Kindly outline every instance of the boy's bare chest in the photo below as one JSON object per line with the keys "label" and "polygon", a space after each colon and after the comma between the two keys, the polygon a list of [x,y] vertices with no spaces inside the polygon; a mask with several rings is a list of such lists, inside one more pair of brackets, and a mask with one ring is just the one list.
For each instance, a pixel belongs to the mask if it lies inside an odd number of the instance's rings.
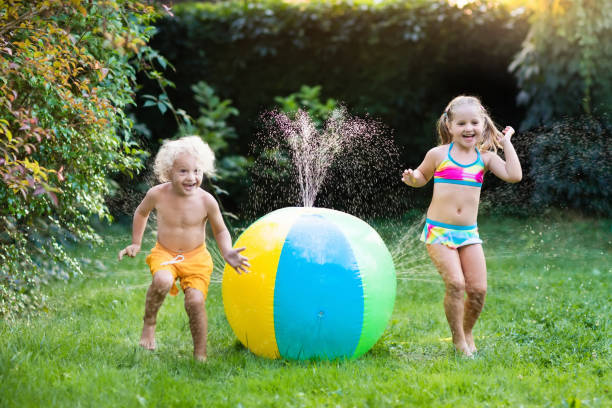
{"label": "boy's bare chest", "polygon": [[201,200],[191,200],[187,201],[176,201],[159,203],[156,207],[158,223],[162,223],[167,226],[178,227],[196,227],[204,224],[207,218],[207,213],[204,204]]}

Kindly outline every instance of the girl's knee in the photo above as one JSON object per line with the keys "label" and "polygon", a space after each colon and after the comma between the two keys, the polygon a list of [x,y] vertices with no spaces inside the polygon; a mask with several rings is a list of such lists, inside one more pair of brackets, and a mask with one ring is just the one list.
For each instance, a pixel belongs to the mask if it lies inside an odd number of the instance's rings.
{"label": "girl's knee", "polygon": [[476,301],[483,302],[487,292],[487,287],[485,286],[470,286],[466,288],[466,292],[469,298],[473,299]]}
{"label": "girl's knee", "polygon": [[465,292],[465,283],[463,280],[455,279],[453,280],[449,280],[445,282],[446,287],[446,291],[449,295],[458,296],[462,296]]}

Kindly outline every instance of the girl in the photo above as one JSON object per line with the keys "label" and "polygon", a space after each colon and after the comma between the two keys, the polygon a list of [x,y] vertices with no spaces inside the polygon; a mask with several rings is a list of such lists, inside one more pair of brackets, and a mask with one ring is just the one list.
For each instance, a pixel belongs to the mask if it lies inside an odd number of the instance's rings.
{"label": "girl", "polygon": [[[472,356],[476,351],[472,330],[483,308],[487,287],[485,259],[477,227],[477,217],[481,185],[485,171],[490,171],[502,180],[512,183],[520,182],[522,175],[521,166],[510,139],[515,130],[508,126],[500,133],[478,98],[471,96],[458,96],[449,103],[437,123],[440,145],[428,151],[423,161],[416,170],[408,169],[403,172],[402,181],[412,187],[422,187],[434,176],[433,198],[427,212],[427,217],[421,240],[426,243],[428,253],[443,279],[445,286],[444,309],[452,334],[452,339],[456,349],[467,356]],[[497,148],[504,149],[505,161],[497,155]]]}

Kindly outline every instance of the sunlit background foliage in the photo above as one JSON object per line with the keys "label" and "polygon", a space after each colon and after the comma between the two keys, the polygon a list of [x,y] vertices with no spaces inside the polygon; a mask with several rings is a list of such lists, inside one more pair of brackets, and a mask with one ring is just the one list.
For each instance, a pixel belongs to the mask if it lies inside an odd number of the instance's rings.
{"label": "sunlit background foliage", "polygon": [[147,56],[147,43],[153,32],[151,24],[156,12],[147,4],[131,1],[108,1],[52,0],[35,2],[16,0],[0,1],[0,113],[0,241],[0,314],[36,306],[39,300],[34,290],[40,283],[54,276],[63,277],[80,272],[80,264],[65,253],[64,244],[71,240],[94,240],[98,237],[90,225],[92,218],[104,219],[110,217],[104,201],[110,191],[108,177],[117,172],[136,172],[141,166],[141,158],[147,155],[134,141],[131,130],[132,122],[125,113],[126,106],[134,103],[137,70]]}
{"label": "sunlit background foliage", "polygon": [[[101,0],[0,1],[0,315],[34,309],[44,304],[37,287],[50,279],[80,273],[80,263],[66,254],[65,245],[80,240],[99,241],[94,225],[101,220],[128,219],[146,189],[153,183],[149,162],[164,139],[196,132],[217,151],[219,175],[204,184],[221,202],[227,216],[256,216],[249,191],[252,180],[253,152],[261,132],[261,114],[271,109],[290,111],[302,106],[317,118],[341,103],[353,114],[369,115],[387,126],[401,153],[401,163],[380,182],[401,189],[397,181],[402,166],[415,166],[435,141],[433,124],[450,98],[462,92],[480,96],[500,125],[510,124],[522,130],[514,139],[526,173],[522,183],[509,187],[486,181],[484,209],[523,215],[547,207],[570,208],[590,214],[610,216],[610,151],[612,91],[612,0],[545,0],[277,1],[177,2],[171,10],[160,1]],[[390,215],[423,208],[425,194],[405,190]],[[382,202],[375,192],[363,191],[366,201]],[[329,185],[322,190],[321,203],[334,203],[324,192],[333,190]],[[284,174],[270,174],[271,180],[284,178]],[[494,197],[504,198],[498,209]]]}
{"label": "sunlit background foliage", "polygon": [[612,112],[612,25],[612,2],[608,0],[538,0],[530,3],[535,10],[531,18],[531,27],[520,52],[516,56],[510,66],[510,70],[516,74],[520,91],[516,99],[519,104],[527,106],[527,113],[522,125],[523,130],[536,125],[549,124],[563,116],[592,115],[601,116]]}

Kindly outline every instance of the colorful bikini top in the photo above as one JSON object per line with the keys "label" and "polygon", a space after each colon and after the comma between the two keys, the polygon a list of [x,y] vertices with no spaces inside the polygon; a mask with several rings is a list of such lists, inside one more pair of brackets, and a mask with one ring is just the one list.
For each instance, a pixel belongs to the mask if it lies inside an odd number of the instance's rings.
{"label": "colorful bikini top", "polygon": [[473,163],[466,165],[461,164],[452,159],[451,152],[454,143],[451,143],[448,151],[447,158],[439,164],[434,173],[434,183],[447,183],[465,185],[470,186],[481,187],[483,181],[485,166],[478,149],[476,149],[477,155],[477,159]]}

